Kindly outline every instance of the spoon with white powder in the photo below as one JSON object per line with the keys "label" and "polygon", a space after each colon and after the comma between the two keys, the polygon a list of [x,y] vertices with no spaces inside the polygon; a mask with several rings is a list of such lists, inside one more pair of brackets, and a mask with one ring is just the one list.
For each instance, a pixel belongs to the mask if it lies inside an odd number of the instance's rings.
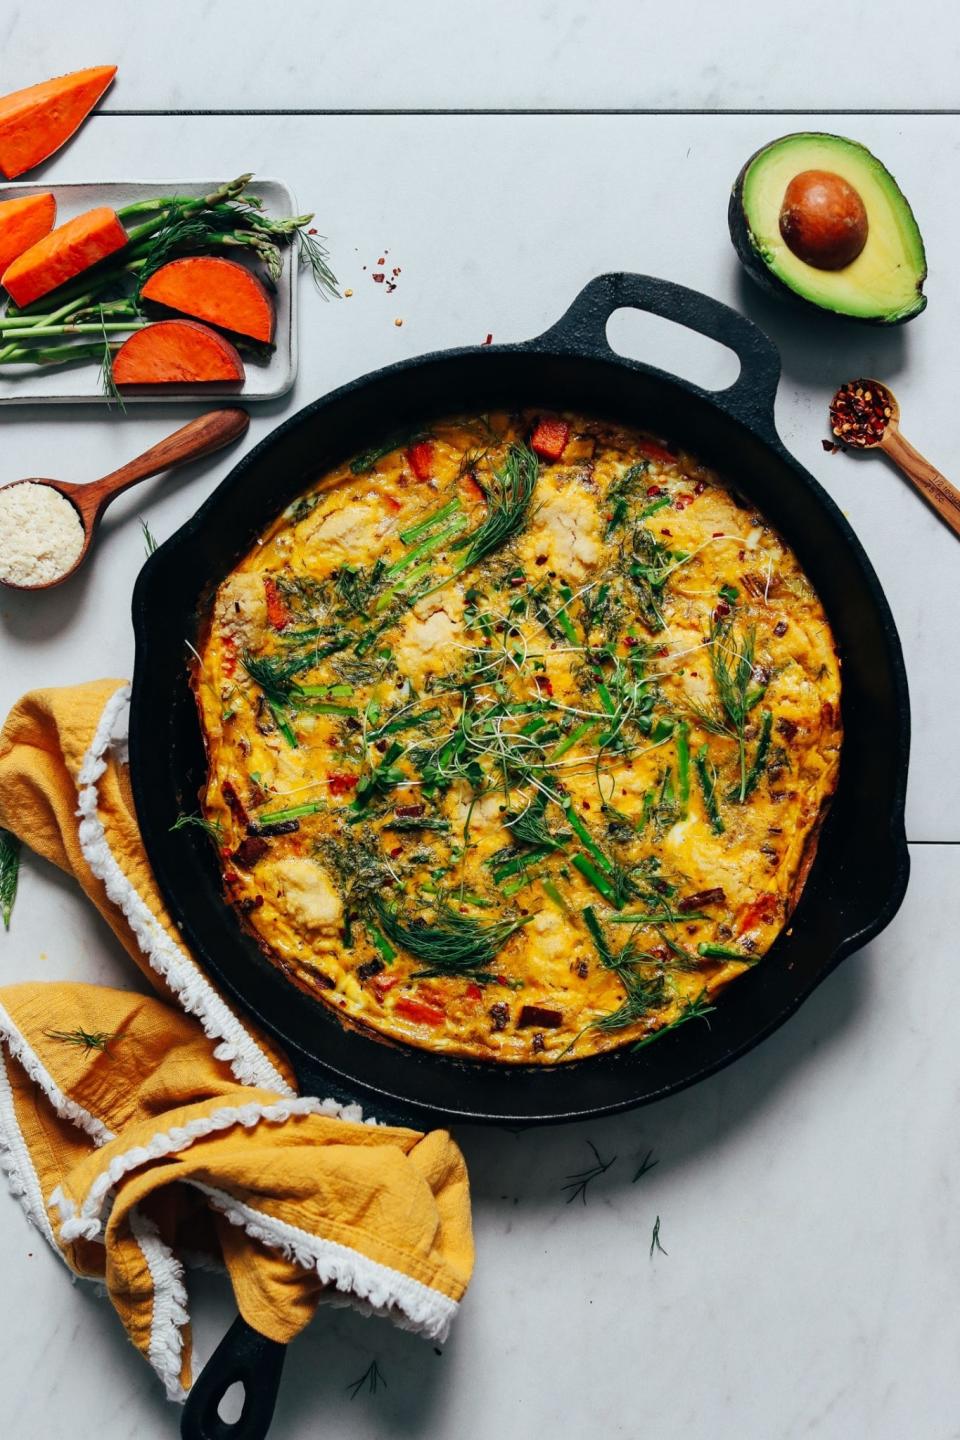
{"label": "spoon with white powder", "polygon": [[38,478],[15,481],[0,488],[0,583],[12,588],[26,590],[48,589],[65,581],[84,562],[103,513],[114,498],[134,484],[164,471],[212,453],[246,433],[250,416],[241,409],[223,409],[200,416],[123,467],[97,481],[81,484]]}

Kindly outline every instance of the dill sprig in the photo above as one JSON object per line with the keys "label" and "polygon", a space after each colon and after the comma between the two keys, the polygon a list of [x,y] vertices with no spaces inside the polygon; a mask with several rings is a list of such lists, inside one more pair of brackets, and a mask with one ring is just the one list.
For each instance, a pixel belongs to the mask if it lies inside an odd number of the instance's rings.
{"label": "dill sprig", "polygon": [[208,835],[218,846],[223,842],[223,834],[222,827],[219,822],[197,814],[189,814],[181,812],[170,827],[170,833],[189,828],[198,828]]}
{"label": "dill sprig", "polygon": [[545,819],[546,797],[540,794],[521,814],[506,816],[505,822],[510,831],[513,840],[534,848],[550,851],[562,848],[571,835],[569,831],[550,831]]}
{"label": "dill sprig", "polygon": [[649,469],[649,460],[644,460],[631,466],[617,479],[612,482],[606,494],[606,502],[609,508],[606,530],[606,539],[627,520],[630,509],[630,503],[638,494],[641,482]]}
{"label": "dill sprig", "polygon": [[659,1164],[659,1160],[653,1158],[653,1150],[651,1147],[646,1153],[640,1163],[631,1183],[636,1183]]}
{"label": "dill sprig", "polygon": [[698,1019],[704,1019],[717,1008],[706,1000],[707,990],[703,989],[699,995],[687,1001],[679,1014],[671,1020],[637,1042],[631,1048],[635,1051],[655,1042],[687,1022]]}
{"label": "dill sprig", "polygon": [[742,801],[747,799],[754,791],[767,767],[770,746],[773,716],[771,711],[765,710],[762,715],[759,735],[752,763],[744,781],[740,787],[734,786],[728,793],[728,798]]}
{"label": "dill sprig", "polygon": [[148,558],[158,550],[158,542],[153,534],[148,522],[142,518],[140,520],[141,529],[145,551]]}
{"label": "dill sprig", "polygon": [[98,1052],[110,1055],[109,1046],[118,1036],[118,1032],[88,1032],[79,1027],[73,1031],[48,1030],[43,1032],[47,1038],[82,1049],[86,1052]]}
{"label": "dill sprig", "polygon": [[488,512],[483,522],[471,532],[457,541],[452,548],[466,551],[455,573],[460,574],[499,548],[519,532],[526,519],[539,476],[539,461],[533,451],[523,444],[510,444],[502,467],[494,472],[492,478],[485,488]]}
{"label": "dill sprig", "polygon": [[637,950],[632,937],[617,953],[612,950],[592,907],[588,906],[583,909],[583,917],[602,965],[616,975],[625,991],[625,997],[618,1008],[594,1021],[588,1028],[609,1031],[627,1027],[668,1003],[663,973],[658,968],[653,975],[644,974],[639,967],[653,963],[653,957]]}
{"label": "dill sprig", "polygon": [[361,1390],[368,1390],[370,1394],[375,1394],[379,1388],[389,1388],[385,1379],[375,1358],[363,1374],[357,1379],[351,1382],[345,1387],[350,1393],[351,1401],[356,1399]]}
{"label": "dill sprig", "polygon": [[9,931],[11,916],[17,893],[20,863],[21,847],[19,839],[10,832],[0,828],[0,913],[5,931]]}
{"label": "dill sprig", "polygon": [[756,632],[754,627],[749,628],[738,643],[733,633],[732,617],[712,619],[710,631],[710,657],[714,680],[721,705],[731,724],[738,746],[739,785],[730,793],[741,804],[747,797],[746,728],[749,712],[765,694],[766,685],[754,683]]}
{"label": "dill sprig", "polygon": [[393,944],[421,962],[424,968],[414,973],[413,978],[447,977],[468,979],[480,984],[495,983],[504,978],[490,970],[499,953],[513,935],[534,917],[530,916],[519,919],[504,918],[488,924],[461,913],[441,900],[437,904],[433,921],[409,920],[385,903],[378,894],[370,898],[380,929]]}
{"label": "dill sprig", "polygon": [[595,1164],[586,1168],[582,1171],[568,1175],[562,1189],[567,1195],[566,1203],[571,1204],[579,1198],[584,1206],[587,1202],[587,1191],[590,1184],[610,1169],[618,1157],[615,1155],[606,1161],[602,1160],[596,1147],[592,1141],[586,1141],[595,1158]]}
{"label": "dill sprig", "polygon": [[655,1250],[666,1256],[668,1253],[663,1246],[660,1239],[661,1219],[659,1213],[656,1217],[653,1228],[649,1254],[652,1259]]}

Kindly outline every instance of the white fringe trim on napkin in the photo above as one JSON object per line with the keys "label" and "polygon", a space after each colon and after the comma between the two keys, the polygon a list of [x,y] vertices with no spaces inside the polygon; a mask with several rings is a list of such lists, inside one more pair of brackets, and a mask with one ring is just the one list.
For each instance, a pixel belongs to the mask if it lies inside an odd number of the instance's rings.
{"label": "white fringe trim on napkin", "polygon": [[18,1199],[28,1218],[40,1232],[59,1256],[64,1259],[58,1247],[46,1213],[40,1183],[18,1123],[4,1053],[0,1046],[0,1167],[5,1173],[11,1193]]}
{"label": "white fringe trim on napkin", "polygon": [[98,782],[106,769],[108,749],[122,742],[114,732],[130,697],[130,686],[125,684],[108,700],[78,776],[79,801],[77,814],[80,818],[79,837],[82,853],[95,876],[103,882],[108,898],[120,908],[151,967],[168,983],[186,1012],[197,1017],[209,1038],[219,1040],[214,1057],[227,1062],[240,1083],[272,1090],[284,1096],[293,1096],[293,1090],[194,962],[160,924],[112,854],[98,811]]}
{"label": "white fringe trim on napkin", "polygon": [[148,1351],[149,1361],[164,1385],[167,1398],[178,1403],[184,1403],[187,1394],[181,1383],[183,1329],[189,1322],[188,1298],[183,1277],[183,1267],[171,1250],[161,1239],[155,1223],[135,1208],[130,1211],[130,1226],[148,1267],[153,1285],[151,1329]]}
{"label": "white fringe trim on napkin", "polygon": [[65,1244],[79,1237],[94,1241],[102,1235],[105,1211],[117,1185],[124,1176],[145,1165],[188,1148],[199,1139],[238,1125],[251,1128],[261,1122],[282,1123],[294,1116],[317,1114],[356,1122],[360,1113],[359,1107],[344,1107],[332,1100],[322,1100],[315,1097],[300,1097],[280,1100],[269,1104],[251,1102],[238,1106],[226,1106],[207,1115],[196,1117],[185,1124],[155,1133],[147,1144],[134,1147],[112,1158],[106,1168],[94,1179],[78,1210],[75,1203],[58,1190],[49,1201],[59,1209],[62,1222],[60,1233],[61,1239]]}
{"label": "white fringe trim on napkin", "polygon": [[325,1285],[334,1287],[339,1294],[321,1297],[330,1303],[350,1306],[364,1314],[388,1318],[399,1327],[440,1343],[446,1339],[459,1307],[457,1302],[403,1272],[377,1262],[349,1247],[313,1234],[267,1214],[222,1191],[192,1179],[188,1183],[201,1191],[229,1222],[266,1247],[280,1251],[286,1259],[316,1273]]}

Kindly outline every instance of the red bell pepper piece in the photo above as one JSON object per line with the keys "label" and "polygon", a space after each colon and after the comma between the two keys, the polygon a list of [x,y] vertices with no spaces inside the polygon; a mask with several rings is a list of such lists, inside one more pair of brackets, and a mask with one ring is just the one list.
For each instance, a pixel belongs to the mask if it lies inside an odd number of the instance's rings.
{"label": "red bell pepper piece", "polygon": [[649,440],[644,439],[639,442],[638,449],[648,459],[667,464],[676,464],[676,457],[666,449]]}
{"label": "red bell pepper piece", "polygon": [[570,427],[565,421],[555,418],[540,418],[537,423],[530,438],[530,446],[537,455],[546,460],[555,461],[560,459],[569,439]]}
{"label": "red bell pepper piece", "polygon": [[752,904],[748,906],[739,918],[737,928],[737,934],[743,935],[754,929],[759,924],[771,924],[777,919],[779,912],[779,901],[777,895],[772,893],[767,893],[758,897]]}
{"label": "red bell pepper piece", "polygon": [[397,999],[394,1008],[397,1013],[418,1023],[422,1023],[434,1026],[440,1025],[445,1019],[445,1012],[438,1007],[402,996]]}
{"label": "red bell pepper piece", "polygon": [[268,622],[273,629],[282,630],[289,624],[290,615],[285,602],[280,594],[275,580],[267,575],[264,579],[264,585]]}
{"label": "red bell pepper piece", "polygon": [[403,507],[401,503],[392,496],[388,495],[383,495],[384,504],[395,514],[400,512]]}
{"label": "red bell pepper piece", "polygon": [[354,790],[358,783],[360,776],[344,773],[333,773],[327,776],[329,790],[334,795],[341,796]]}
{"label": "red bell pepper piece", "polygon": [[407,458],[417,480],[426,481],[432,478],[434,454],[434,445],[428,441],[422,441],[414,444],[407,450]]}

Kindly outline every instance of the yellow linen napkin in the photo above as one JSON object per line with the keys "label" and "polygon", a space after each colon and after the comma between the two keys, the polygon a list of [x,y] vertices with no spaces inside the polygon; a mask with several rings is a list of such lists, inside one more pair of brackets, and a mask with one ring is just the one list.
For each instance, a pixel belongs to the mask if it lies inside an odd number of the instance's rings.
{"label": "yellow linen napkin", "polygon": [[327,1098],[298,1096],[287,1059],[230,1007],[184,948],[150,876],[129,792],[124,733],[129,688],[117,680],[30,693],[14,707],[0,736],[0,825],[77,879],[159,994],[157,999],[79,983],[31,983],[0,988],[0,1159],[27,1214],[75,1274],[103,1282],[131,1340],[161,1376],[170,1399],[183,1399],[191,1383],[191,1345],[183,1257],[200,1254],[223,1260],[245,1321],[272,1340],[287,1343],[307,1324],[321,1300],[350,1304],[434,1339],[444,1338],[471,1276],[473,1257],[468,1180],[462,1156],[448,1135],[382,1126]]}

